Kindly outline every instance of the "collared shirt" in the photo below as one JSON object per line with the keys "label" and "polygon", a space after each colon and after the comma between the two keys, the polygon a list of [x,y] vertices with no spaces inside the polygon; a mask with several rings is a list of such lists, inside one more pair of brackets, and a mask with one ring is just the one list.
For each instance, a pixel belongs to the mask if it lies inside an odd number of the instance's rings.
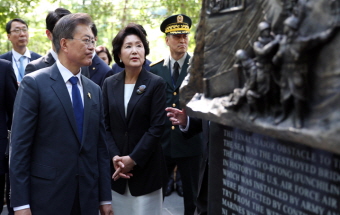
{"label": "collared shirt", "polygon": [[51,48],[50,52],[55,61],[59,60],[58,59],[58,56],[56,52],[52,49]]}
{"label": "collared shirt", "polygon": [[[57,65],[57,66],[63,78],[69,93],[72,102],[72,85],[69,79],[74,76],[78,77],[78,81],[77,85],[80,91],[81,96],[83,104],[84,107],[84,105],[83,88],[81,76],[81,67],[80,69],[78,73],[78,74],[75,75],[71,72],[65,67],[61,64],[59,60],[56,61]],[[101,201],[100,204],[101,205],[111,204],[111,201]]]}
{"label": "collared shirt", "polygon": [[79,80],[77,84],[78,87],[80,92],[83,104],[84,107],[83,91],[83,87],[81,77],[81,68],[78,73],[78,74],[75,75],[65,67],[61,64],[59,60],[57,60],[56,63],[59,70],[63,78],[70,96],[72,102],[72,85],[69,79],[74,76],[78,77],[78,81]]}
{"label": "collared shirt", "polygon": [[[183,57],[181,59],[177,60],[178,63],[180,67],[179,68],[179,74],[180,74],[185,60],[187,56],[187,53],[185,53]],[[174,69],[174,63],[177,61],[175,60],[171,57],[171,56],[170,54],[170,60],[171,74],[172,77]]]}
{"label": "collared shirt", "polygon": [[[72,85],[69,79],[74,76],[78,77],[78,81],[77,85],[80,91],[81,96],[83,104],[84,107],[83,84],[82,86],[81,71],[81,67],[80,69],[78,73],[78,74],[75,75],[65,67],[61,64],[59,60],[56,61],[57,65],[57,66],[63,78],[69,93],[72,102]],[[111,201],[101,201],[100,204],[101,205],[111,204]]]}
{"label": "collared shirt", "polygon": [[189,129],[190,123],[190,118],[191,117],[187,116],[187,122],[186,126],[179,125],[180,130],[185,133],[187,133]]}
{"label": "collared shirt", "polygon": [[92,56],[92,61],[94,57],[95,57],[96,53],[97,52],[93,51]]}
{"label": "collared shirt", "polygon": [[26,50],[24,54],[22,55],[14,50],[13,48],[12,51],[12,66],[14,70],[17,80],[20,80],[18,79],[19,75],[20,62],[19,60],[22,56],[26,56],[26,57],[23,62],[23,64],[25,69],[28,63],[29,63],[31,58],[31,54],[28,48],[26,46]]}

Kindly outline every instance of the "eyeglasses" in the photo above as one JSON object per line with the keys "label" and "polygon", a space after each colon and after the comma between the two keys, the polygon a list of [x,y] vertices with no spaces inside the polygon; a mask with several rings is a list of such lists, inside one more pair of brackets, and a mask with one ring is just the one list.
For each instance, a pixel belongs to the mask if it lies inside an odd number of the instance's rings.
{"label": "eyeglasses", "polygon": [[94,48],[95,46],[96,42],[93,37],[92,39],[89,38],[79,39],[75,38],[67,38],[73,40],[78,40],[82,42],[88,46],[88,48],[91,44]]}
{"label": "eyeglasses", "polygon": [[23,29],[16,28],[18,29],[15,29],[9,32],[11,32],[15,34],[20,34],[21,32],[24,33],[25,33],[29,30],[26,28],[21,28]]}

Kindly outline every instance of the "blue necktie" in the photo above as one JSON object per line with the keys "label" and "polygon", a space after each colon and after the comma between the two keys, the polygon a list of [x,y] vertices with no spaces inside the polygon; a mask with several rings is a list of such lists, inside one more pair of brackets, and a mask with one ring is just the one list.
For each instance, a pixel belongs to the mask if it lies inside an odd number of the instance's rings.
{"label": "blue necktie", "polygon": [[80,139],[80,143],[82,140],[83,128],[83,124],[84,110],[80,92],[78,86],[77,87],[78,77],[71,77],[69,80],[72,85],[72,96],[73,108],[76,121],[78,130],[78,132]]}
{"label": "blue necktie", "polygon": [[26,57],[24,56],[22,56],[19,58],[20,64],[18,79],[18,82],[22,82],[21,81],[24,76],[25,70],[23,63],[23,62]]}

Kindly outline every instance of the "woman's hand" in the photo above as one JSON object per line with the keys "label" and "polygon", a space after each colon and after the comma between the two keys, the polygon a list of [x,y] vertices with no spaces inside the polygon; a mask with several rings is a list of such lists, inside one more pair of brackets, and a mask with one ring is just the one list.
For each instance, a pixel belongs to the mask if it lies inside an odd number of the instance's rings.
{"label": "woman's hand", "polygon": [[113,180],[114,178],[114,181],[119,180],[117,179],[122,178],[129,179],[133,174],[129,172],[134,168],[135,162],[129,157],[131,156],[125,156],[119,157],[121,156],[115,156],[113,159],[113,164],[116,171],[115,172],[112,177]]}

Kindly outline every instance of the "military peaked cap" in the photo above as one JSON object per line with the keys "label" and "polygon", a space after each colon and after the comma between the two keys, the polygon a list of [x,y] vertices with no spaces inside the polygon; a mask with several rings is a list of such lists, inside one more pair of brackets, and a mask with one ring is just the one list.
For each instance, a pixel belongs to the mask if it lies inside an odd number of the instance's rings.
{"label": "military peaked cap", "polygon": [[165,19],[162,23],[160,27],[160,30],[166,34],[189,34],[190,32],[190,28],[192,23],[191,19],[187,16],[183,14],[176,14],[178,15],[173,15]]}

